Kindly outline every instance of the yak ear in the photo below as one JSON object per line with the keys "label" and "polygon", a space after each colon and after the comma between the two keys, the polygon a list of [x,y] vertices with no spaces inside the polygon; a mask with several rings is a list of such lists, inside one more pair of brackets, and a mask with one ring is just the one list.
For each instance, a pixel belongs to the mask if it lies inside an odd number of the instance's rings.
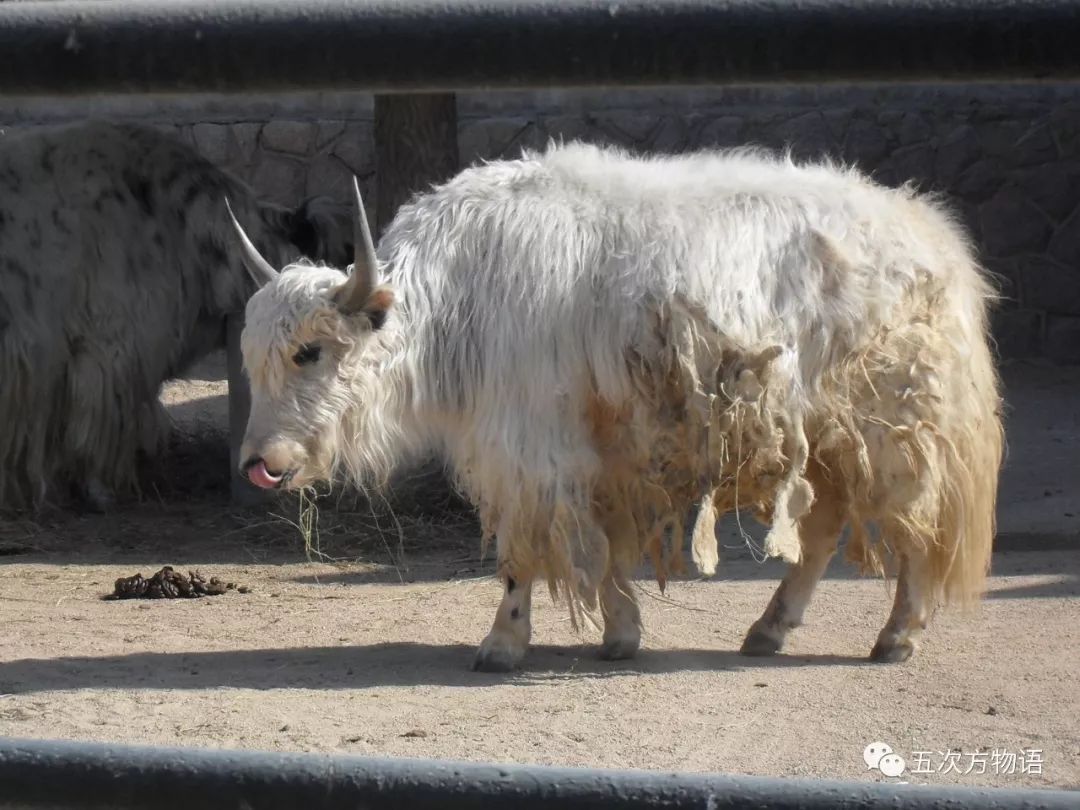
{"label": "yak ear", "polygon": [[368,310],[378,284],[378,262],[357,178],[353,176],[354,214],[354,258],[352,271],[348,279],[334,292],[334,302],[345,315]]}
{"label": "yak ear", "polygon": [[273,267],[257,250],[236,218],[229,201],[226,196],[225,204],[233,226],[241,243],[241,254],[244,265],[252,279],[260,288],[274,280],[279,275]]}
{"label": "yak ear", "polygon": [[389,287],[379,286],[372,292],[362,310],[370,320],[373,332],[379,330],[384,324],[390,309],[394,301],[393,291]]}

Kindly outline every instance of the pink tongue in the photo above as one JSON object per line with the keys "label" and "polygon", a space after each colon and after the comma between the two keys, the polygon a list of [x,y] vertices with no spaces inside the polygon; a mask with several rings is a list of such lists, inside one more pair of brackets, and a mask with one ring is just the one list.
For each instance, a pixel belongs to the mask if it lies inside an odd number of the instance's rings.
{"label": "pink tongue", "polygon": [[249,478],[252,483],[260,488],[269,489],[275,488],[281,481],[282,475],[272,475],[267,469],[264,461],[261,461],[249,468],[248,473]]}

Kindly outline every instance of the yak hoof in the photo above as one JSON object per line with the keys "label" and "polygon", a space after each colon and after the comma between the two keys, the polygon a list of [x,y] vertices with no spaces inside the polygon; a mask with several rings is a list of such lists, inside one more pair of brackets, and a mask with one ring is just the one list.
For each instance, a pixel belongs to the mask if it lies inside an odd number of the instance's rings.
{"label": "yak hoof", "polygon": [[882,663],[900,663],[908,660],[914,654],[914,646],[909,640],[898,640],[890,644],[879,640],[872,649],[869,657],[871,661]]}
{"label": "yak hoof", "polygon": [[85,511],[91,514],[102,515],[106,515],[113,511],[114,502],[106,499],[96,499],[90,500],[88,499],[84,505]]}
{"label": "yak hoof", "polygon": [[105,514],[112,511],[116,502],[115,496],[111,489],[99,480],[94,478],[87,482],[82,492],[83,507],[87,511],[98,514]]}
{"label": "yak hoof", "polygon": [[509,672],[515,669],[520,662],[524,655],[524,651],[499,640],[494,640],[489,636],[481,645],[477,653],[472,666],[473,671],[497,673]]}
{"label": "yak hoof", "polygon": [[782,645],[782,640],[778,640],[759,629],[752,628],[748,633],[741,646],[740,653],[745,656],[756,657],[763,657],[775,655],[780,649]]}
{"label": "yak hoof", "polygon": [[497,650],[491,651],[479,650],[472,666],[472,671],[494,673],[502,673],[514,671],[517,663],[507,650]]}
{"label": "yak hoof", "polygon": [[638,650],[640,645],[639,639],[614,639],[605,641],[599,649],[599,658],[603,660],[613,661],[630,659],[634,657]]}

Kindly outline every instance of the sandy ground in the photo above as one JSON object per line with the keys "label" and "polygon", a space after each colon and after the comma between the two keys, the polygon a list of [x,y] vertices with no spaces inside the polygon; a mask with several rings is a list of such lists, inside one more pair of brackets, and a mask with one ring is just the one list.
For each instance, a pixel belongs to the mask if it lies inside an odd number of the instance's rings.
{"label": "sandy ground", "polygon": [[[1080,466],[1072,463],[1080,431],[1080,370],[1010,369],[1011,456],[1002,484],[1001,535],[988,597],[974,616],[938,613],[916,658],[903,665],[872,665],[864,661],[891,603],[889,587],[835,563],[784,656],[762,660],[737,656],[741,635],[765,605],[783,569],[779,562],[756,563],[727,525],[721,573],[712,581],[678,581],[662,597],[645,573],[638,582],[647,631],[643,650],[634,662],[606,663],[595,659],[596,631],[573,635],[563,609],[538,592],[534,614],[534,648],[521,671],[508,676],[471,673],[468,668],[500,597],[490,561],[481,561],[471,518],[443,502],[396,509],[397,520],[348,503],[325,507],[320,517],[321,551],[342,562],[307,562],[289,502],[247,512],[228,508],[225,462],[223,384],[212,365],[202,379],[172,385],[165,394],[182,435],[142,501],[105,517],[63,513],[0,525],[0,735],[494,761],[887,780],[862,762],[865,745],[883,740],[909,761],[905,780],[923,783],[1080,788]],[[193,568],[249,586],[252,592],[185,601],[100,601],[117,577],[166,565]],[[1041,766],[1024,769],[1011,758],[1025,748],[1041,751]]]}

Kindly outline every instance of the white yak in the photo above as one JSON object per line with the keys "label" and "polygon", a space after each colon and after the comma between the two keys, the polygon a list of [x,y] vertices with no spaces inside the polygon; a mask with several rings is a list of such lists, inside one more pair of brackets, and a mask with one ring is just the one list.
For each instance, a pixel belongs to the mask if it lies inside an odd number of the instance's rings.
{"label": "white yak", "polygon": [[849,558],[874,571],[894,562],[898,573],[895,605],[870,654],[874,660],[905,660],[938,601],[970,603],[981,594],[990,558],[1002,437],[999,384],[988,344],[987,310],[993,292],[961,230],[941,205],[910,190],[882,188],[851,170],[740,151],[648,158],[578,143],[474,167],[404,205],[374,251],[361,202],[352,273],[300,262],[278,271],[247,242],[249,269],[264,285],[248,302],[242,348],[254,398],[241,456],[243,470],[260,486],[296,489],[341,475],[364,487],[384,483],[393,467],[434,449],[479,513],[485,538],[495,537],[504,597],[475,661],[477,669],[504,670],[519,664],[530,639],[530,597],[537,577],[570,603],[572,621],[600,610],[604,658],[631,657],[640,644],[641,621],[629,578],[644,552],[652,557],[661,585],[680,562],[684,521],[695,502],[708,495],[707,530],[715,513],[749,506],[771,526],[765,547],[791,564],[770,605],[745,638],[745,654],[775,653],[800,618],[845,526],[850,526]]}
{"label": "white yak", "polygon": [[161,384],[224,342],[224,315],[242,309],[253,289],[222,202],[226,193],[260,249],[282,264],[304,256],[345,264],[353,253],[349,208],[318,197],[295,209],[260,202],[246,186],[173,138],[147,127],[95,123],[45,128],[0,137],[0,508],[23,508],[66,499],[70,487],[93,508],[106,509],[117,493],[131,491],[136,484],[139,449],[154,453],[165,438],[168,421],[157,399]]}

